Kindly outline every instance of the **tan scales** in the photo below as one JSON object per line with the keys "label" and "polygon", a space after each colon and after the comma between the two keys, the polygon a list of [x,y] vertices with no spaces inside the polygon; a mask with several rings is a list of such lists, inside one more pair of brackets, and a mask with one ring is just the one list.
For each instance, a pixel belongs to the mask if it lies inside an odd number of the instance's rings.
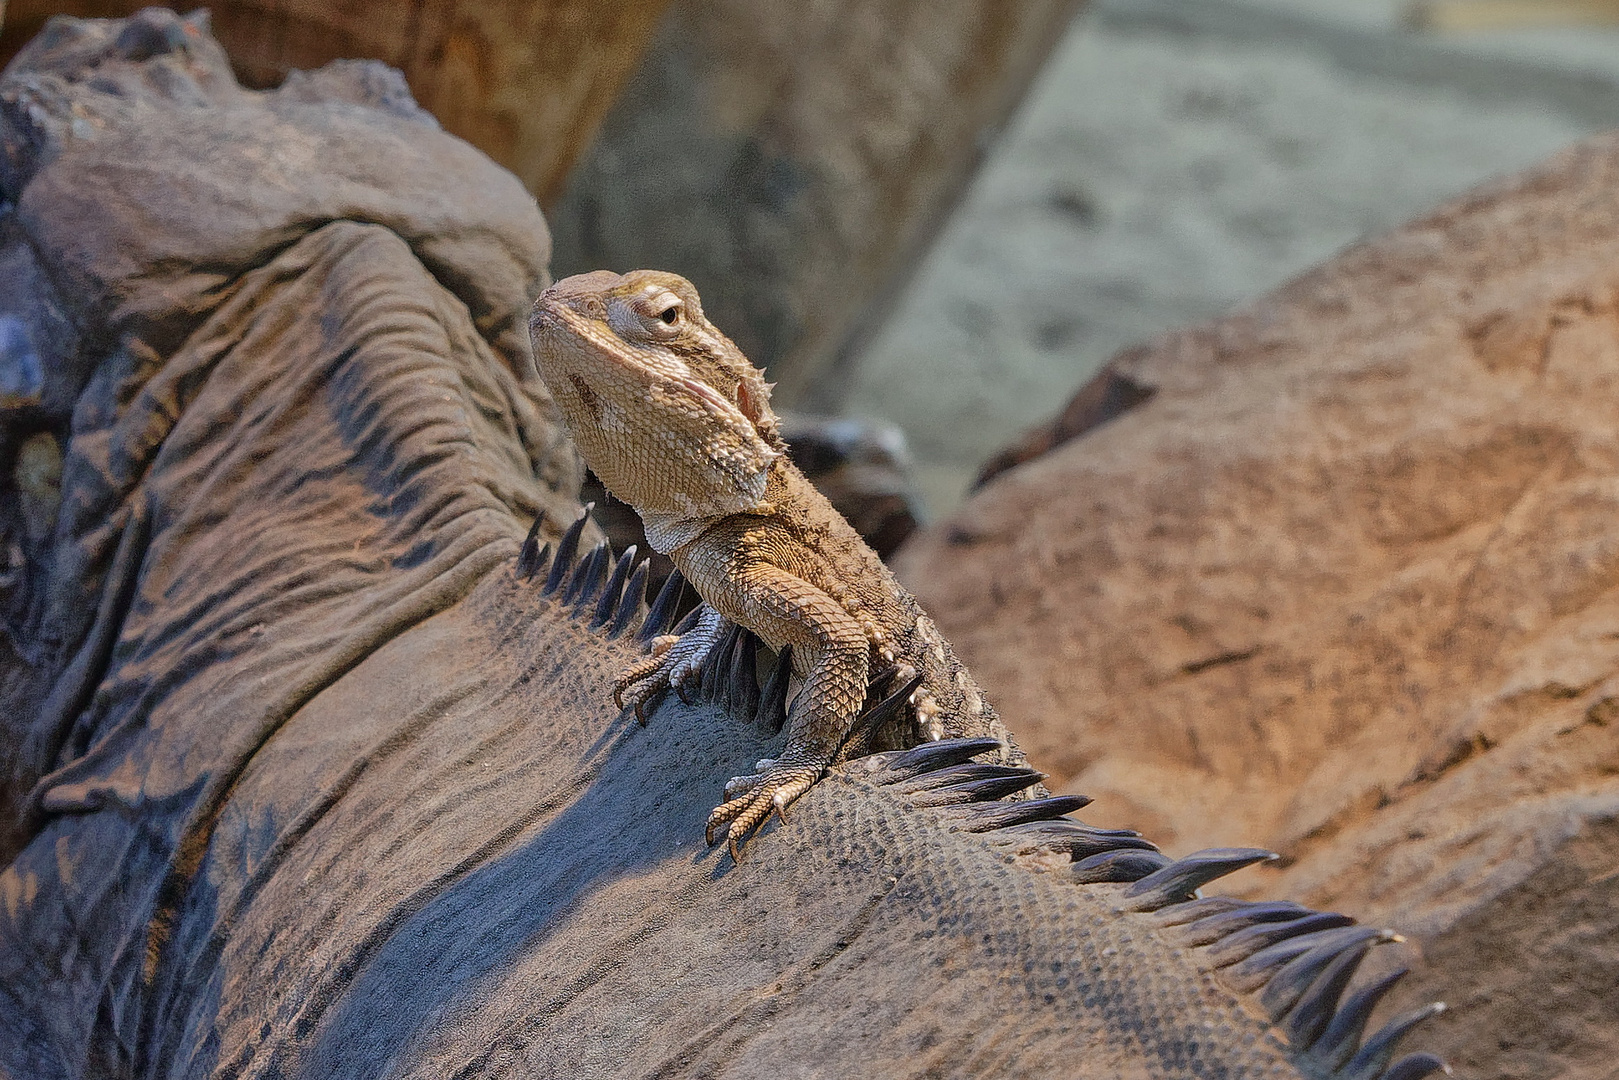
{"label": "tan scales", "polygon": [[[1023,760],[981,692],[916,602],[859,535],[787,458],[764,375],[703,314],[697,291],[687,280],[671,273],[641,270],[620,276],[603,270],[561,280],[537,298],[529,325],[539,373],[551,389],[582,456],[610,491],[641,514],[651,546],[669,556],[709,608],[681,638],[660,637],[649,660],[626,671],[618,682],[620,701],[641,716],[648,701],[688,680],[734,622],[750,629],[775,650],[792,645],[794,672],[803,683],[788,715],[786,743],[779,759],[761,761],[755,774],[733,778],[707,824],[710,840],[724,829],[733,853],[754,828],[808,790],[841,757],[947,737],[991,735],[1003,741],[1007,760]],[[852,733],[874,677],[897,668],[877,689],[893,689],[920,675],[908,713],[882,731]]]}

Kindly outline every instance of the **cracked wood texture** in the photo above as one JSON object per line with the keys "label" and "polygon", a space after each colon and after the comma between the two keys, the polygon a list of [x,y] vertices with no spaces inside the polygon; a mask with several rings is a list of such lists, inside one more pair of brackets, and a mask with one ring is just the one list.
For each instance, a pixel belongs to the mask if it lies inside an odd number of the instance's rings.
{"label": "cracked wood texture", "polygon": [[[217,0],[209,5],[213,31],[246,86],[277,86],[291,71],[315,69],[337,58],[377,59],[402,71],[414,97],[452,133],[472,143],[515,174],[542,200],[554,198],[577,157],[584,151],[651,38],[667,0],[471,0],[390,0],[386,3],[347,4],[310,0]],[[101,18],[125,17],[149,5],[145,0],[10,0],[3,8],[5,26],[0,35],[0,55],[7,59],[54,14]]]}
{"label": "cracked wood texture", "polygon": [[[1069,440],[996,478],[956,514],[902,548],[895,568],[951,638],[1037,766],[1054,774],[1053,787],[1099,797],[1095,817],[1194,848],[1218,836],[1283,852],[1282,868],[1245,871],[1248,892],[1355,910],[1415,933],[1429,962],[1402,992],[1413,1002],[1444,983],[1457,988],[1434,1036],[1459,1072],[1472,1077],[1609,1077],[1619,1050],[1619,434],[1619,137],[1584,142],[1529,173],[1479,189],[1388,235],[1360,245],[1221,321],[1167,336],[1121,355],[1032,446]],[[1133,404],[1107,415],[1081,408],[1118,381],[1138,389]]]}

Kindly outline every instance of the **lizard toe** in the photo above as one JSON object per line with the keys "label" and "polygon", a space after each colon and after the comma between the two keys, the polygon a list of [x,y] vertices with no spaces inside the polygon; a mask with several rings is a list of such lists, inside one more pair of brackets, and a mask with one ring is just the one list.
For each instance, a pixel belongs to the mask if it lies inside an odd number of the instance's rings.
{"label": "lizard toe", "polygon": [[667,684],[672,688],[683,703],[689,705],[694,704],[696,699],[688,695],[691,689],[701,684],[701,674],[703,663],[706,658],[706,654],[674,664],[668,673]]}
{"label": "lizard toe", "polygon": [[624,692],[615,694],[615,702],[622,711],[632,712],[643,728],[647,723],[648,712],[669,689],[669,684],[665,680],[654,678],[645,680],[625,688]]}
{"label": "lizard toe", "polygon": [[723,790],[724,801],[728,802],[735,800],[747,794],[765,778],[763,773],[751,774],[731,777],[726,783]]}
{"label": "lizard toe", "polygon": [[756,773],[734,776],[728,779],[724,787],[724,800],[731,801],[741,797],[765,781],[777,763],[777,759],[761,758],[755,764]]}
{"label": "lizard toe", "polygon": [[785,808],[813,786],[824,770],[824,765],[804,763],[774,762],[768,771],[760,775],[734,778],[726,785],[726,800],[712,811],[706,824],[705,838],[712,846],[723,828],[733,861],[737,861],[742,846],[753,832],[775,813],[785,822]]}

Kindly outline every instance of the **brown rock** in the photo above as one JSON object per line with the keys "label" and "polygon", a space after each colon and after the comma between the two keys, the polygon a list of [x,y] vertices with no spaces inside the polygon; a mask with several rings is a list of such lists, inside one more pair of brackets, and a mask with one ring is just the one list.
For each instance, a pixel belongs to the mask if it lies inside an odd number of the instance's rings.
{"label": "brown rock", "polygon": [[[378,59],[402,71],[416,101],[454,134],[474,144],[518,176],[541,200],[553,197],[639,59],[668,0],[603,3],[586,0],[480,0],[474,2],[335,4],[319,0],[216,0],[211,4],[212,28],[243,84],[260,87],[278,85],[291,71],[318,68],[336,58]],[[7,59],[40,31],[48,17],[59,14],[120,19],[150,5],[147,0],[9,0],[0,52]]]}
{"label": "brown rock", "polygon": [[1110,375],[1151,394],[1128,412],[1005,474],[899,554],[897,569],[939,621],[1054,787],[1097,796],[1087,820],[1143,828],[1176,852],[1231,842],[1269,845],[1286,855],[1280,871],[1249,871],[1241,886],[1387,922],[1414,936],[1426,958],[1402,991],[1404,1005],[1440,995],[1455,1005],[1430,1036],[1465,1076],[1609,1077],[1619,1053],[1619,496],[1619,136],[1578,145],[1530,174],[1480,190],[1382,239],[1360,246],[1221,322],[1166,337],[1118,359]]}

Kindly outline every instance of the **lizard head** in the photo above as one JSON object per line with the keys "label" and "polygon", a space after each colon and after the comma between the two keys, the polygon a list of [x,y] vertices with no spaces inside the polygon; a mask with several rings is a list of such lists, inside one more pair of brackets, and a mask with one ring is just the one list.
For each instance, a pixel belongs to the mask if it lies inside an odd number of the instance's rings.
{"label": "lizard head", "polygon": [[538,372],[550,389],[582,456],[609,490],[642,513],[682,519],[712,517],[754,509],[763,499],[769,468],[785,449],[769,401],[770,385],[739,349],[704,317],[696,289],[681,276],[642,269],[622,275],[600,270],[561,280],[540,295],[531,311],[530,330]]}

